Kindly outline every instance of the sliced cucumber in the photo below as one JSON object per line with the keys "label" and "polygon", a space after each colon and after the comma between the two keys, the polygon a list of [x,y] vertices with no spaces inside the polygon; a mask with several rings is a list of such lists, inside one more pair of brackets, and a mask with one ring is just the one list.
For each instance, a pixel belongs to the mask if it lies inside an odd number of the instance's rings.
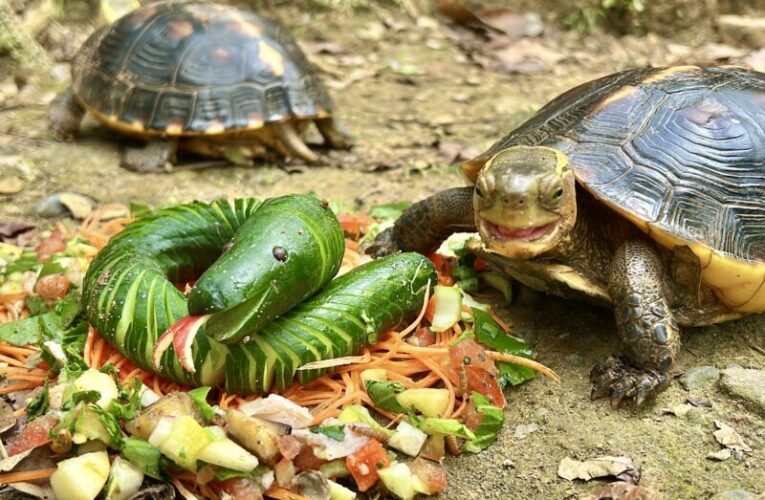
{"label": "sliced cucumber", "polygon": [[213,441],[203,448],[197,455],[197,459],[207,463],[234,470],[246,472],[254,470],[258,465],[258,459],[246,450],[228,438]]}
{"label": "sliced cucumber", "polygon": [[442,332],[451,328],[461,320],[462,316],[462,296],[459,289],[455,287],[449,287],[437,285],[434,290],[433,298],[435,302],[435,311],[433,319],[431,323],[431,330],[434,332]]}

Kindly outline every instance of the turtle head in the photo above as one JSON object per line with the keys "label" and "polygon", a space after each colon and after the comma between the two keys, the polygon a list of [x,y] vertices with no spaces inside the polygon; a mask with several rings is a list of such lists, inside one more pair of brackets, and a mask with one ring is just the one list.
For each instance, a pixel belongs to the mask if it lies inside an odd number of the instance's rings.
{"label": "turtle head", "polygon": [[558,150],[544,147],[515,146],[501,151],[488,160],[477,177],[474,192],[474,202],[476,223],[484,243],[491,250],[513,259],[529,259],[544,253],[555,247],[570,232],[576,218],[575,178],[568,166],[568,158]]}

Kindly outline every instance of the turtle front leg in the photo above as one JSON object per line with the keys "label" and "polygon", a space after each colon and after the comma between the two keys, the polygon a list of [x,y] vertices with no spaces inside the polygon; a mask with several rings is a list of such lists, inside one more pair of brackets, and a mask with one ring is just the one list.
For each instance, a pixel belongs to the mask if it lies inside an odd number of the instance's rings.
{"label": "turtle front leg", "polygon": [[378,257],[401,251],[415,251],[425,254],[435,251],[445,239],[454,233],[476,231],[473,207],[473,187],[447,189],[415,204],[405,210],[393,226],[379,234],[372,245],[365,250],[367,254]]}
{"label": "turtle front leg", "polygon": [[612,358],[594,368],[591,374],[593,384],[592,397],[596,398],[610,395],[612,407],[618,407],[623,400],[632,400],[637,407],[648,397],[666,388],[670,379],[669,372],[673,365],[679,346],[679,328],[669,304],[665,283],[664,265],[656,250],[648,243],[641,240],[624,243],[617,251],[611,266],[609,282],[609,292],[613,302],[618,331],[626,350],[627,360]]}
{"label": "turtle front leg", "polygon": [[166,172],[170,166],[174,163],[178,144],[177,140],[155,139],[150,141],[144,147],[133,147],[127,146],[123,149],[121,162],[121,166],[129,170],[142,173],[151,173]]}
{"label": "turtle front leg", "polygon": [[349,137],[340,130],[332,118],[328,117],[314,120],[317,128],[328,146],[334,149],[348,149],[351,147],[352,143]]}
{"label": "turtle front leg", "polygon": [[77,134],[85,111],[77,101],[71,89],[67,89],[61,93],[51,102],[48,112],[49,129],[51,133],[56,139],[63,140],[72,138]]}

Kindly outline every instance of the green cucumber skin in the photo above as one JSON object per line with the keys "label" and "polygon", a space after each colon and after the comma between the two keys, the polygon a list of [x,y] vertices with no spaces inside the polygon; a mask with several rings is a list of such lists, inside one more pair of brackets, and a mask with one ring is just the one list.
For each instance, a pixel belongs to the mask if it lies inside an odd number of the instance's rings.
{"label": "green cucumber skin", "polygon": [[267,200],[258,208],[256,216],[247,220],[233,238],[232,245],[199,279],[189,295],[189,310],[192,315],[212,314],[206,326],[207,336],[226,344],[238,342],[248,335],[254,335],[265,325],[319,290],[338,272],[344,251],[344,237],[342,227],[330,208],[313,196],[289,195]]}
{"label": "green cucumber skin", "polygon": [[415,253],[403,253],[376,260],[358,267],[333,281],[316,295],[266,326],[249,342],[229,346],[229,356],[225,364],[225,391],[232,393],[253,393],[266,392],[273,387],[280,390],[290,386],[295,379],[303,385],[328,370],[296,371],[298,367],[284,361],[284,352],[291,350],[303,364],[313,361],[313,356],[300,355],[296,350],[303,349],[322,353],[320,360],[357,354],[365,346],[376,342],[379,334],[397,325],[421,308],[428,283],[432,286],[436,283],[435,267],[426,257]]}
{"label": "green cucumber skin", "polygon": [[[186,297],[171,283],[186,281],[201,273],[222,253],[223,247],[245,221],[252,217],[260,205],[260,201],[253,199],[239,199],[231,202],[217,201],[209,204],[197,202],[164,209],[132,223],[112,239],[92,262],[85,276],[83,287],[83,302],[89,321],[117,350],[143,369],[155,372],[152,360],[153,346],[160,335],[176,321],[188,315]],[[169,351],[165,353],[160,374],[177,382],[191,385],[208,384],[216,385],[222,381],[225,350],[208,338],[202,329],[197,335],[193,350],[196,373],[190,373],[183,369],[174,354]]]}

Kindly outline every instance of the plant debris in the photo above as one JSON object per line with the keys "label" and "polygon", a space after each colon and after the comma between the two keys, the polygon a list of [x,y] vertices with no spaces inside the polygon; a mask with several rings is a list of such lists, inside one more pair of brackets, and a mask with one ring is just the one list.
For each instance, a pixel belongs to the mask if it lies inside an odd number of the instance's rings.
{"label": "plant debris", "polygon": [[564,458],[560,463],[557,473],[561,478],[571,481],[578,479],[586,481],[596,478],[613,476],[622,481],[632,484],[636,484],[640,481],[641,474],[629,457],[623,457],[604,456],[588,459],[582,462],[573,459],[569,457]]}

